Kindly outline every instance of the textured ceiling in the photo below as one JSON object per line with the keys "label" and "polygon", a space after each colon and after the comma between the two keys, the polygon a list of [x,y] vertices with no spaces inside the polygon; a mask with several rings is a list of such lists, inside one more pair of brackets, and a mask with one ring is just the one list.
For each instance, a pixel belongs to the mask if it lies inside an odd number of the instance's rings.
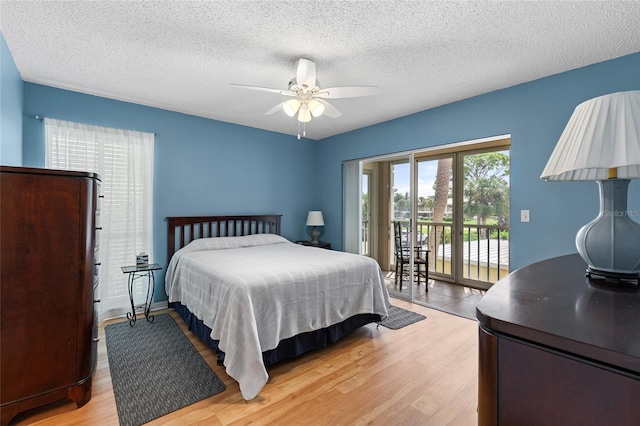
{"label": "textured ceiling", "polygon": [[336,119],[323,116],[306,124],[307,138],[320,139],[520,83],[640,51],[640,1],[186,1],[0,1],[0,6],[0,27],[23,80],[293,135],[298,133],[297,121],[281,112],[266,117],[263,113],[284,99],[280,94],[242,90],[229,85],[233,83],[286,89],[288,81],[295,76],[296,59],[304,57],[315,61],[321,87],[364,85],[379,86],[378,96],[331,100],[343,115]]}

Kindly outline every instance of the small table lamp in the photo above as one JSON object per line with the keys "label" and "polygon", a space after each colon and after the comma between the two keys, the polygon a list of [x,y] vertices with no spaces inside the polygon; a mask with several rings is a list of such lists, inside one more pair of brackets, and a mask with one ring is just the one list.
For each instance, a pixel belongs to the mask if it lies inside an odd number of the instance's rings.
{"label": "small table lamp", "polygon": [[319,244],[319,240],[320,232],[317,227],[326,225],[324,223],[323,216],[321,211],[309,211],[307,219],[306,226],[314,227],[311,232],[312,244]]}
{"label": "small table lamp", "polygon": [[593,275],[603,277],[608,281],[635,280],[640,284],[640,225],[629,217],[630,213],[627,209],[627,195],[630,179],[640,177],[640,90],[609,94],[589,100],[577,106],[558,142],[541,176],[543,180],[560,181],[581,181],[594,180],[598,182],[600,198],[599,215],[579,230],[576,237],[576,246],[579,253],[588,265],[587,276]]}

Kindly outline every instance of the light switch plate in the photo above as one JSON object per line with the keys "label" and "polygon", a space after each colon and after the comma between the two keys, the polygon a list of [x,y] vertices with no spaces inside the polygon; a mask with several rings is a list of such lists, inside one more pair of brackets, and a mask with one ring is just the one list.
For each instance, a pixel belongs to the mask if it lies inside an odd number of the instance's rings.
{"label": "light switch plate", "polygon": [[521,222],[530,222],[530,211],[528,210],[521,210]]}

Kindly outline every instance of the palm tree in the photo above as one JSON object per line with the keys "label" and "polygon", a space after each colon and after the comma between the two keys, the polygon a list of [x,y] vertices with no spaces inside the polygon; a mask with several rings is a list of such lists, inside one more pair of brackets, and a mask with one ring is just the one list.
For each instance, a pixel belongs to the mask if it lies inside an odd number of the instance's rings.
{"label": "palm tree", "polygon": [[[438,160],[436,179],[434,185],[435,189],[435,193],[433,201],[433,222],[442,222],[450,194],[450,187],[452,163],[452,157]],[[429,257],[430,265],[434,265],[437,257],[437,253],[442,232],[442,227],[435,226],[435,232],[429,232]]]}
{"label": "palm tree", "polygon": [[479,154],[465,156],[464,163],[464,215],[468,218],[476,217],[478,225],[486,225],[487,218],[497,216],[502,219],[509,216],[509,188],[508,177],[510,172],[509,165],[509,156],[499,151]]}

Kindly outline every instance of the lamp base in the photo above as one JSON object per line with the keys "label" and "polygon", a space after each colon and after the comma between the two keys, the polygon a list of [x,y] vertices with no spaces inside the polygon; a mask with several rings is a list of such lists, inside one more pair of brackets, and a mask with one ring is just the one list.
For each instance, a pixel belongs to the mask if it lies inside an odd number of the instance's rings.
{"label": "lamp base", "polygon": [[[620,285],[627,284],[636,287],[640,287],[640,273],[631,274],[623,273],[612,272],[599,270],[589,267],[586,270],[586,277],[591,280],[595,277],[600,277],[604,279],[605,283]],[[637,281],[634,286],[633,281]]]}
{"label": "lamp base", "polygon": [[317,245],[319,244],[319,240],[320,232],[317,227],[313,227],[311,234],[312,241],[311,242],[312,244]]}
{"label": "lamp base", "polygon": [[617,279],[636,279],[640,274],[640,225],[630,218],[631,213],[627,209],[627,192],[629,183],[629,179],[609,179],[607,180],[597,181],[600,194],[600,208],[598,216],[579,230],[576,236],[576,247],[579,253],[589,268],[590,274]]}

